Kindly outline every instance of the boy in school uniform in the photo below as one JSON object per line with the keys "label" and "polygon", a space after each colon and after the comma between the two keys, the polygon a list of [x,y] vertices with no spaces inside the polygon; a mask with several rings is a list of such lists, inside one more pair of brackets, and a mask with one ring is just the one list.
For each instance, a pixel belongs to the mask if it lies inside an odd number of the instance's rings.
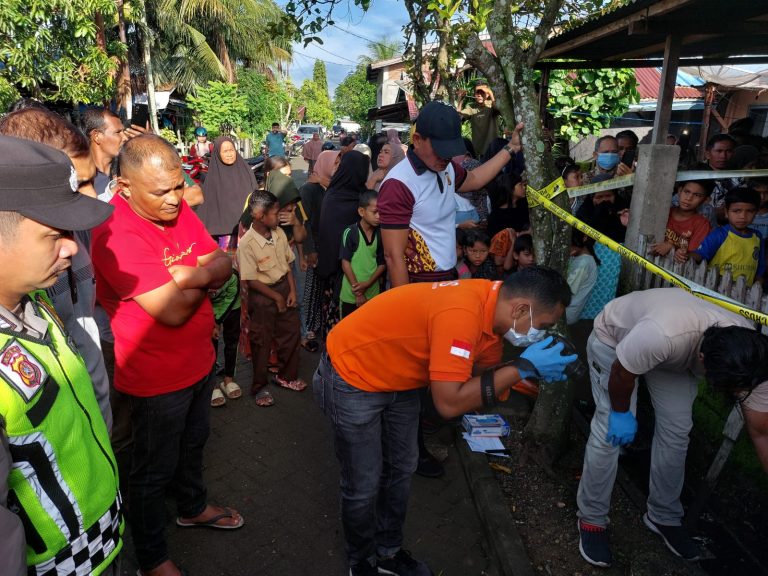
{"label": "boy in school uniform", "polygon": [[695,181],[680,182],[678,189],[678,203],[670,208],[665,234],[664,241],[651,246],[651,253],[665,256],[672,250],[676,261],[681,262],[687,261],[689,251],[695,251],[711,230],[710,221],[704,216],[698,213],[700,206],[709,199],[714,187],[714,180],[705,180]]}
{"label": "boy in school uniform", "polygon": [[249,200],[248,209],[252,217],[252,225],[239,242],[237,257],[241,278],[248,286],[249,336],[253,369],[253,379],[251,392],[257,406],[266,407],[275,404],[270,392],[266,389],[270,348],[271,343],[275,340],[280,371],[274,377],[274,383],[284,388],[296,391],[303,391],[307,384],[298,378],[300,327],[295,281],[290,268],[295,256],[284,231],[279,227],[278,214],[280,207],[277,199],[271,192],[258,190],[253,192]]}
{"label": "boy in school uniform", "polygon": [[344,274],[340,294],[340,307],[342,318],[348,315],[380,292],[380,280],[386,269],[379,227],[379,214],[377,206],[377,192],[368,190],[360,195],[358,210],[361,220],[357,223],[350,226],[343,233],[340,254],[341,263]]}
{"label": "boy in school uniform", "polygon": [[729,269],[734,279],[743,275],[750,286],[756,278],[761,279],[765,269],[764,246],[763,239],[759,233],[749,228],[760,206],[760,196],[753,188],[739,187],[728,192],[725,198],[726,215],[728,223],[713,230],[702,242],[698,249],[688,254],[697,262],[707,260],[710,266],[718,267],[721,273]]}

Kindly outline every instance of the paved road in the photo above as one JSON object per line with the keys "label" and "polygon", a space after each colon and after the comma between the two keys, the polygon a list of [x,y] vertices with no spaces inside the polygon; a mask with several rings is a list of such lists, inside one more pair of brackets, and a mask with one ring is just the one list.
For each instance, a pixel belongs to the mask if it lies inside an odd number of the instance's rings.
{"label": "paved road", "polygon": [[[277,388],[272,390],[277,403],[271,408],[257,408],[248,397],[228,402],[224,407],[212,409],[212,431],[206,448],[205,475],[211,502],[233,506],[243,514],[247,524],[240,530],[231,532],[204,529],[180,529],[173,524],[175,505],[170,498],[167,503],[168,517],[167,533],[172,558],[194,576],[304,576],[339,576],[347,573],[339,515],[338,472],[329,425],[315,404],[310,390],[298,393]],[[406,545],[417,557],[428,561],[437,576],[468,576],[492,573],[479,522],[449,430],[445,429],[436,439],[438,456],[445,457],[446,477],[434,481],[415,476],[406,528]],[[300,376],[309,382],[320,355],[302,352]],[[123,557],[123,574],[133,576],[137,571],[129,536]],[[251,376],[250,364],[241,358],[236,376],[244,390],[248,389]],[[303,181],[303,160],[293,159],[296,181]]]}

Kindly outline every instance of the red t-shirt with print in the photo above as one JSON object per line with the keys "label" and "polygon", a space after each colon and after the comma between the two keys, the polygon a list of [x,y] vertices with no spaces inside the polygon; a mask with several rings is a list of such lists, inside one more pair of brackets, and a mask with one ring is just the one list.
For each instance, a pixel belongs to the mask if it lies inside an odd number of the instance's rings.
{"label": "red t-shirt with print", "polygon": [[154,396],[186,388],[201,380],[212,368],[215,358],[211,340],[214,323],[213,309],[208,298],[204,299],[197,311],[187,322],[177,327],[162,324],[147,313],[133,298],[167,284],[172,278],[167,268],[173,265],[197,266],[197,258],[211,253],[218,248],[199,219],[184,201],[175,224],[160,228],[137,215],[119,193],[110,202],[116,207],[111,217],[92,231],[92,258],[95,270],[97,298],[109,316],[115,339],[115,386],[119,391],[141,397]]}
{"label": "red t-shirt with print", "polygon": [[703,240],[710,232],[711,226],[707,218],[699,214],[695,214],[685,220],[679,221],[673,218],[671,209],[668,220],[665,235],[665,241],[670,243],[677,249],[685,247],[684,239],[687,239],[687,249],[690,251],[697,249]]}

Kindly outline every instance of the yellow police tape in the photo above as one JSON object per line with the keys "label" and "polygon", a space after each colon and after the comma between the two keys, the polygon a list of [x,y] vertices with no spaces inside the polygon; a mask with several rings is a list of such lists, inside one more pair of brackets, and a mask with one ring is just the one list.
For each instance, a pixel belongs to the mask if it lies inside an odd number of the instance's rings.
{"label": "yellow police tape", "polygon": [[631,262],[641,266],[652,273],[657,274],[673,285],[685,290],[695,296],[715,304],[761,324],[768,325],[768,314],[763,313],[747,308],[737,301],[726,297],[716,292],[662,268],[596,230],[555,204],[547,197],[546,192],[555,184],[563,179],[559,179],[540,191],[536,190],[529,186],[526,191],[531,206],[534,201],[536,205],[540,204],[547,210],[593,239],[619,254]]}
{"label": "yellow police tape", "polygon": [[[691,171],[679,171],[676,176],[676,182],[691,180],[722,179],[739,177],[743,178],[764,177],[768,176],[768,169],[754,170],[710,171],[701,170]],[[635,173],[618,176],[600,182],[587,184],[582,186],[567,188],[569,198],[576,198],[594,193],[634,186]],[[551,199],[566,190],[562,176],[540,191],[548,198]],[[539,205],[535,200],[533,204],[529,198],[529,206]]]}

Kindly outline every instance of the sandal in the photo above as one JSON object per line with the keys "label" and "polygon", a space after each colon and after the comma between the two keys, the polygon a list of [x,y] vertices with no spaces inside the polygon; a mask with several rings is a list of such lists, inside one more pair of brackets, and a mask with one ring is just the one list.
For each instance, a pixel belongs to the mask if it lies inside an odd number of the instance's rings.
{"label": "sandal", "polygon": [[269,391],[270,390],[262,389],[254,394],[254,401],[257,407],[269,407],[274,405],[274,398]]}
{"label": "sandal", "polygon": [[238,384],[233,381],[229,382],[221,382],[219,386],[227,399],[233,399],[240,398],[242,394],[242,391]]}
{"label": "sandal", "polygon": [[307,384],[303,380],[299,379],[291,380],[290,381],[282,378],[278,375],[275,375],[273,379],[273,383],[283,388],[299,392],[303,391],[307,388]]}
{"label": "sandal", "polygon": [[[240,528],[244,525],[244,520],[242,516],[227,507],[223,507],[224,512],[214,516],[206,521],[195,522],[183,519],[182,517],[177,517],[176,522],[177,526],[187,528],[195,528],[200,527],[227,530],[232,530]],[[224,519],[230,518],[234,519],[236,515],[239,516],[239,521],[233,525],[223,525],[217,523]]]}
{"label": "sandal", "polygon": [[226,399],[221,391],[218,387],[213,389],[211,401],[210,405],[213,407],[218,407],[222,406],[226,403]]}

